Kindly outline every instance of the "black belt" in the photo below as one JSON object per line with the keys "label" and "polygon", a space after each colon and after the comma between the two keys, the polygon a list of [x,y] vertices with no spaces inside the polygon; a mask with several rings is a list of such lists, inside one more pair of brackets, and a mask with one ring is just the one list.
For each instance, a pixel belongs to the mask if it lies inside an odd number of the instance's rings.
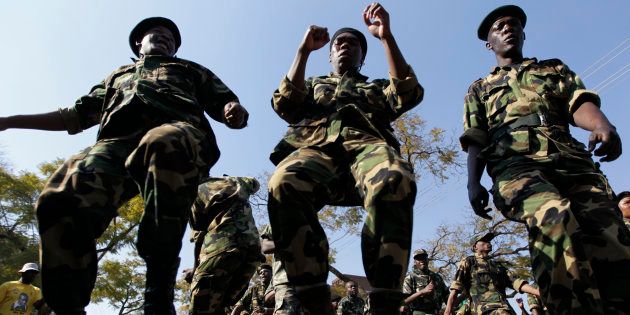
{"label": "black belt", "polygon": [[559,126],[566,127],[566,123],[544,114],[545,113],[538,112],[517,118],[514,122],[500,127],[494,130],[490,130],[491,137],[492,141],[498,141],[501,137],[510,132],[516,129],[523,127],[542,127]]}

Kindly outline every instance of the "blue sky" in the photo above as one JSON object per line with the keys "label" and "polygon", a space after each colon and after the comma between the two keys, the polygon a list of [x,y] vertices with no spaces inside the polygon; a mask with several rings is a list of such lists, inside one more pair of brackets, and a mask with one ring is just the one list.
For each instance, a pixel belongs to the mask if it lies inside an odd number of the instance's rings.
{"label": "blue sky", "polygon": [[[368,33],[361,19],[361,11],[370,2],[329,0],[306,1],[288,0],[260,1],[67,1],[4,1],[0,3],[0,37],[3,41],[0,53],[4,75],[0,76],[0,116],[46,112],[70,105],[118,66],[129,63],[132,55],[127,42],[129,31],[140,19],[151,16],[167,16],[180,26],[183,42],[177,56],[200,63],[215,72],[237,95],[250,112],[249,128],[235,131],[211,121],[223,154],[211,174],[252,175],[274,170],[267,156],[287,126],[271,109],[269,99],[288,69],[306,28],[311,24],[328,27],[330,33],[341,27],[350,26]],[[486,74],[495,63],[494,57],[476,37],[476,27],[485,14],[506,1],[390,1],[381,2],[390,13],[393,32],[406,59],[412,66],[426,91],[425,99],[416,110],[430,125],[447,129],[447,135],[455,140],[462,131],[462,99],[470,83]],[[579,74],[589,69],[584,78],[587,87],[595,87],[616,72],[621,78],[601,89],[602,107],[626,142],[626,151],[630,150],[630,103],[623,93],[630,87],[626,70],[630,60],[630,39],[630,2],[618,1],[516,1],[528,15],[524,55],[541,59],[560,58]],[[12,130],[0,133],[0,150],[16,170],[34,170],[37,164],[59,157],[67,157],[94,142],[97,131],[93,129],[72,137],[63,132]],[[416,203],[414,229],[414,243],[429,238],[439,223],[457,221],[468,210],[464,175],[455,175],[443,185],[427,176],[418,181],[421,192]],[[337,267],[343,272],[362,274],[358,237],[340,241]],[[630,154],[626,153],[615,162],[604,164],[603,168],[615,190],[630,190]],[[387,77],[387,65],[381,45],[376,39],[368,37],[368,53],[363,73],[372,78]],[[307,67],[307,75],[320,75],[330,72],[326,48],[312,54]],[[184,268],[192,264],[192,249],[186,246],[181,254]],[[614,59],[590,66],[620,44],[621,48],[611,54],[609,58],[621,51]],[[589,134],[574,132],[576,138],[584,142]],[[483,181],[489,187],[489,178]]]}

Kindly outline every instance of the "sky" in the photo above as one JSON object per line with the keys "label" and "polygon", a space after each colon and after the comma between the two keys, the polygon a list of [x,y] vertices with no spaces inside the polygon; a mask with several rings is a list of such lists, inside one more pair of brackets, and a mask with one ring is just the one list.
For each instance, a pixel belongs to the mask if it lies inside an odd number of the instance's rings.
{"label": "sky", "polygon": [[[128,45],[128,33],[141,19],[152,16],[168,16],[179,26],[182,36],[182,45],[177,55],[205,66],[219,76],[238,96],[250,113],[249,126],[243,130],[232,130],[211,120],[222,153],[221,160],[210,170],[213,175],[255,176],[275,169],[267,157],[288,126],[271,109],[270,98],[288,69],[305,31],[310,24],[327,27],[331,35],[338,28],[349,26],[363,31],[368,37],[368,54],[362,72],[372,79],[388,77],[387,64],[381,44],[368,34],[361,15],[367,1],[336,0],[212,1],[78,1],[0,1],[0,37],[3,41],[0,57],[5,75],[0,76],[0,116],[42,113],[73,105],[74,101],[119,66],[130,63],[133,55]],[[390,14],[392,31],[407,61],[413,68],[425,90],[425,99],[414,111],[422,116],[429,125],[445,129],[449,141],[455,141],[462,132],[463,97],[472,81],[486,75],[495,63],[494,57],[476,37],[476,29],[482,18],[497,6],[510,3],[519,4],[528,15],[524,56],[542,59],[560,58],[585,80],[587,87],[599,87],[603,110],[626,142],[626,151],[630,150],[630,104],[624,93],[629,88],[630,44],[630,3],[626,1],[417,1],[390,0],[381,2]],[[0,132],[0,149],[3,158],[17,170],[35,171],[39,163],[60,157],[65,158],[95,142],[97,127],[71,137],[64,132],[13,130]],[[417,184],[420,190],[414,211],[414,247],[430,237],[440,223],[460,222],[469,210],[463,172],[442,183],[424,175]],[[335,244],[339,252],[336,267],[344,273],[363,274],[360,258],[359,237],[349,237]],[[602,167],[615,191],[630,190],[630,153],[611,163],[604,163]],[[327,47],[311,54],[306,70],[307,76],[327,74],[330,70]],[[182,251],[182,267],[192,266],[192,246],[186,245]],[[584,142],[589,134],[575,129],[574,137]],[[95,313],[109,313],[112,309],[90,306]],[[487,175],[482,182],[491,187]]]}

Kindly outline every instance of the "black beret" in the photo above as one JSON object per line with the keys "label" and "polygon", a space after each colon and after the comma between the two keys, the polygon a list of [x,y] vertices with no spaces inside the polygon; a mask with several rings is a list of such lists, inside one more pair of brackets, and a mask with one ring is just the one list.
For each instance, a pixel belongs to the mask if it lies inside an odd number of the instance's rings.
{"label": "black beret", "polygon": [[272,271],[272,266],[266,263],[262,263],[264,264],[259,265],[257,269],[258,269],[258,273],[259,272],[264,269],[266,269],[270,271]]}
{"label": "black beret", "polygon": [[167,18],[161,17],[151,17],[143,20],[136,25],[132,30],[129,36],[129,44],[131,48],[135,55],[139,57],[139,48],[136,44],[146,33],[150,28],[157,26],[163,26],[170,30],[174,37],[176,44],[176,49],[180,48],[181,42],[181,36],[178,28],[174,22]]}
{"label": "black beret", "polygon": [[502,17],[509,16],[515,17],[519,19],[523,28],[524,28],[527,20],[527,17],[524,11],[519,7],[515,5],[506,5],[497,8],[492,11],[483,19],[478,28],[477,35],[480,40],[486,41],[490,29],[493,23],[498,19]]}
{"label": "black beret", "polygon": [[617,200],[618,202],[622,200],[623,198],[630,197],[630,191],[624,191],[618,194],[617,195]]}
{"label": "black beret", "polygon": [[340,29],[335,32],[330,41],[330,47],[328,48],[332,48],[332,45],[336,37],[343,33],[350,33],[354,35],[359,39],[361,48],[362,48],[363,57],[364,59],[367,53],[367,42],[365,37],[362,32],[353,28],[346,27]]}

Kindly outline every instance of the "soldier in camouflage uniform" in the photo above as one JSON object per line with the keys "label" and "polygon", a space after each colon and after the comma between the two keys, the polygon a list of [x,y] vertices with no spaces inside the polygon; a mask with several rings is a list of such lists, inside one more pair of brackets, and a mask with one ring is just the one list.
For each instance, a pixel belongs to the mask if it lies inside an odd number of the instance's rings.
{"label": "soldier in camouflage uniform", "polygon": [[294,286],[290,284],[283,264],[275,252],[275,243],[273,242],[271,225],[267,225],[261,232],[261,242],[262,252],[265,254],[273,254],[272,270],[273,270],[272,282],[265,293],[265,300],[275,300],[274,315],[298,315],[303,314],[299,301],[296,294]]}
{"label": "soldier in camouflage uniform", "polygon": [[238,102],[236,95],[209,70],[200,65],[174,56],[181,42],[179,30],[170,19],[156,17],[143,20],[131,32],[129,42],[132,50],[139,59],[133,64],[120,67],[75,102],[75,106],[48,113],[0,118],[0,131],[10,127],[48,130],[67,130],[71,135],[100,124],[96,144],[66,161],[52,176],[42,192],[36,206],[41,241],[42,289],[46,302],[59,314],[81,314],[89,302],[97,272],[95,240],[104,232],[122,204],[140,192],[144,200],[145,211],[139,226],[137,248],[147,267],[144,310],[146,314],[174,313],[173,291],[182,240],[191,206],[196,196],[200,179],[208,176],[209,168],[220,158],[216,140],[204,113],[231,128],[246,127],[248,113]]}
{"label": "soldier in camouflage uniform", "polygon": [[249,287],[243,296],[236,304],[231,315],[256,315],[271,314],[274,308],[266,307],[265,302],[265,294],[272,278],[272,267],[266,263],[259,266],[258,271],[259,280],[255,282],[254,286]]}
{"label": "soldier in camouflage uniform", "polygon": [[414,263],[413,270],[405,277],[403,285],[403,293],[408,295],[404,301],[405,305],[404,308],[407,314],[416,315],[420,315],[437,314],[441,308],[442,304],[446,302],[449,292],[441,275],[430,270],[428,264],[428,253],[423,249],[419,249],[414,252]]}
{"label": "soldier in camouflage uniform", "polygon": [[262,254],[257,230],[248,198],[258,190],[259,184],[256,179],[248,177],[223,177],[221,178],[209,178],[199,185],[197,198],[193,204],[190,224],[193,231],[193,239],[195,246],[195,265],[191,288],[190,314],[224,314],[224,308],[235,304],[241,297],[247,288],[249,281],[254,274],[257,266],[265,258]]}
{"label": "soldier in camouflage uniform", "polygon": [[514,278],[511,273],[507,270],[503,264],[491,258],[489,254],[492,250],[491,240],[495,237],[494,233],[490,232],[482,235],[476,236],[470,241],[475,255],[464,258],[458,265],[458,269],[450,287],[451,292],[448,298],[446,309],[443,315],[450,315],[455,303],[456,295],[465,291],[469,293],[471,314],[479,315],[483,314],[504,315],[515,314],[513,310],[508,303],[505,290],[510,288],[521,293],[530,293],[535,295],[539,295],[538,290],[528,284],[523,280]]}
{"label": "soldier in camouflage uniform", "polygon": [[[594,314],[611,313],[630,309],[630,244],[630,234],[614,209],[611,189],[598,164],[593,162],[590,152],[601,142],[601,146],[593,152],[598,156],[604,156],[601,161],[614,161],[621,153],[621,141],[614,127],[600,110],[600,100],[597,94],[586,89],[580,78],[558,59],[542,60],[524,58],[522,53],[526,15],[519,7],[511,5],[501,7],[491,12],[481,23],[477,35],[495,55],[497,64],[488,76],[473,82],[465,98],[464,115],[464,132],[460,139],[463,149],[468,152],[468,189],[471,205],[478,215],[487,217],[488,192],[479,182],[485,166],[494,183],[492,191],[495,206],[509,219],[526,224],[529,234],[529,245],[533,274],[543,294],[543,300],[552,313],[572,312]],[[569,124],[591,131],[588,149],[570,135]]]}
{"label": "soldier in camouflage uniform", "polygon": [[277,114],[290,124],[288,132],[270,156],[277,168],[269,182],[269,214],[276,249],[285,266],[290,282],[295,285],[302,307],[314,314],[330,314],[330,291],[327,285],[329,248],[326,236],[317,218],[317,212],[325,205],[363,205],[368,215],[362,233],[362,248],[364,269],[372,287],[372,311],[397,312],[402,295],[400,289],[408,262],[411,243],[412,213],[416,190],[412,167],[400,156],[398,141],[394,137],[390,123],[422,101],[423,91],[412,69],[403,58],[389,27],[389,15],[379,3],[373,3],[364,10],[363,16],[369,31],[383,43],[390,68],[390,80],[379,79],[370,82],[359,72],[367,51],[367,43],[363,33],[351,28],[340,29],[332,37],[329,55],[333,71],[328,75],[304,79],[305,69],[309,54],[330,42],[326,28],[311,25],[306,32],[292,66],[273,96],[272,105]]}
{"label": "soldier in camouflage uniform", "polygon": [[619,193],[617,196],[618,207],[622,214],[623,218],[623,220],[627,228],[630,229],[630,191],[626,191]]}
{"label": "soldier in camouflage uniform", "polygon": [[345,283],[346,291],[346,296],[341,299],[337,306],[336,313],[338,315],[364,315],[365,305],[366,304],[362,298],[358,296],[358,288],[357,284],[353,281],[349,281]]}

